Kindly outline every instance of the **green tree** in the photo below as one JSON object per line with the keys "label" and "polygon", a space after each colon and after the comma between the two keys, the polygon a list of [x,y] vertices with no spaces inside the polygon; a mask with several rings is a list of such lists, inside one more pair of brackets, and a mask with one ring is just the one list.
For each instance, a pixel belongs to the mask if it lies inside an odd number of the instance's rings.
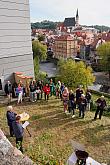
{"label": "green tree", "polygon": [[45,40],[45,36],[41,34],[39,34],[38,37],[39,42],[40,42]]}
{"label": "green tree", "polygon": [[109,80],[110,78],[110,42],[105,42],[107,43],[104,43],[97,48],[97,53],[101,59],[100,61],[102,68],[102,70],[108,72],[109,74]]}
{"label": "green tree", "polygon": [[34,67],[35,77],[37,77],[39,73],[39,62],[46,59],[47,57],[47,47],[48,46],[44,45],[38,41],[34,40],[36,41],[32,41],[33,56],[34,62]]}
{"label": "green tree", "polygon": [[37,78],[39,73],[39,58],[36,56],[34,59],[34,68],[35,78]]}
{"label": "green tree", "polygon": [[57,79],[58,79],[65,83],[65,85],[67,85],[69,87],[75,87],[75,88],[79,85],[83,85],[85,87],[89,86],[87,85],[92,85],[92,84],[95,80],[95,78],[92,73],[92,68],[88,66],[88,67],[86,66],[84,62],[76,62],[70,59],[66,61],[61,60],[58,65],[58,70]]}
{"label": "green tree", "polygon": [[37,40],[36,40],[32,41],[33,57],[33,58],[38,57],[40,61],[45,60],[47,57],[47,47],[48,46],[44,45]]}

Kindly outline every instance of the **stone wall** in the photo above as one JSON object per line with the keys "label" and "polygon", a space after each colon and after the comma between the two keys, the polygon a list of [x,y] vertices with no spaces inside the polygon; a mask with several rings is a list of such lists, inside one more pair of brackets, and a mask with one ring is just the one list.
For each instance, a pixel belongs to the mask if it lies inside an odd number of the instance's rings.
{"label": "stone wall", "polygon": [[23,155],[18,149],[12,146],[12,145],[6,137],[1,130],[0,128],[0,165],[34,165],[34,164],[28,157]]}

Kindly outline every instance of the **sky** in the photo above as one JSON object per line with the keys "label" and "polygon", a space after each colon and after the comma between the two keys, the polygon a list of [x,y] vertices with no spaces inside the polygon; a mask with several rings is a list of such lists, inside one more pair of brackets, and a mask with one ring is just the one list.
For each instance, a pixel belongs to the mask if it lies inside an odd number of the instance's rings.
{"label": "sky", "polygon": [[30,2],[30,8],[31,22],[35,22],[45,20],[55,21],[59,21],[63,22],[66,16],[67,17],[74,17],[76,14],[77,7],[79,9],[79,13],[80,23],[82,25],[97,25],[95,24],[101,25],[105,25],[110,26],[110,0],[29,0]]}

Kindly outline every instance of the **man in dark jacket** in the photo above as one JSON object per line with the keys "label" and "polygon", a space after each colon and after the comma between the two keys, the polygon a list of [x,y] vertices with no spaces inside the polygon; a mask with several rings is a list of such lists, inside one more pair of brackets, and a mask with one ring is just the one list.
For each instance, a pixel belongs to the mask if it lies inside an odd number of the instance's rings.
{"label": "man in dark jacket", "polygon": [[100,120],[103,114],[104,109],[106,106],[107,105],[105,100],[104,97],[105,96],[101,96],[98,100],[97,98],[96,104],[97,102],[97,108],[94,119],[95,121],[99,112],[99,118]]}
{"label": "man in dark jacket", "polygon": [[87,105],[87,109],[90,110],[91,97],[91,93],[89,89],[88,88],[86,93]]}
{"label": "man in dark jacket", "polygon": [[23,134],[24,130],[21,123],[20,122],[21,117],[19,116],[17,116],[16,119],[17,120],[12,123],[13,129],[16,139],[16,146],[22,153],[23,151],[22,143],[23,139]]}
{"label": "man in dark jacket", "polygon": [[12,138],[14,134],[12,124],[15,120],[17,114],[13,112],[13,107],[12,106],[8,106],[7,109],[7,113],[6,113],[8,125],[9,127],[10,135]]}
{"label": "man in dark jacket", "polygon": [[10,104],[12,96],[12,85],[9,80],[5,85],[4,89],[6,96],[7,94],[8,100],[8,104]]}
{"label": "man in dark jacket", "polygon": [[35,92],[37,87],[36,86],[36,81],[34,81],[36,80],[32,81],[29,87],[30,89],[30,101],[35,102],[36,101],[35,96]]}
{"label": "man in dark jacket", "polygon": [[76,89],[76,104],[80,103],[79,102],[79,98],[80,100],[82,93],[83,95],[83,89],[82,91],[81,87],[80,87]]}

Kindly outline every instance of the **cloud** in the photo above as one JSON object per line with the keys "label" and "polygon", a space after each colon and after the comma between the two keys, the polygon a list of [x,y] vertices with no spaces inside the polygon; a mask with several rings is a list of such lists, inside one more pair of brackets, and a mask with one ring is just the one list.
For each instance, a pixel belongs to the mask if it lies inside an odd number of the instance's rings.
{"label": "cloud", "polygon": [[65,17],[71,17],[75,16],[77,8],[79,9],[80,23],[83,24],[89,24],[87,25],[94,24],[104,24],[110,26],[109,20],[110,16],[110,11],[109,7],[110,5],[110,1],[108,0],[76,0],[45,0],[47,1],[41,0],[30,0],[30,4],[31,18],[32,21],[49,20],[58,21],[63,21]]}

